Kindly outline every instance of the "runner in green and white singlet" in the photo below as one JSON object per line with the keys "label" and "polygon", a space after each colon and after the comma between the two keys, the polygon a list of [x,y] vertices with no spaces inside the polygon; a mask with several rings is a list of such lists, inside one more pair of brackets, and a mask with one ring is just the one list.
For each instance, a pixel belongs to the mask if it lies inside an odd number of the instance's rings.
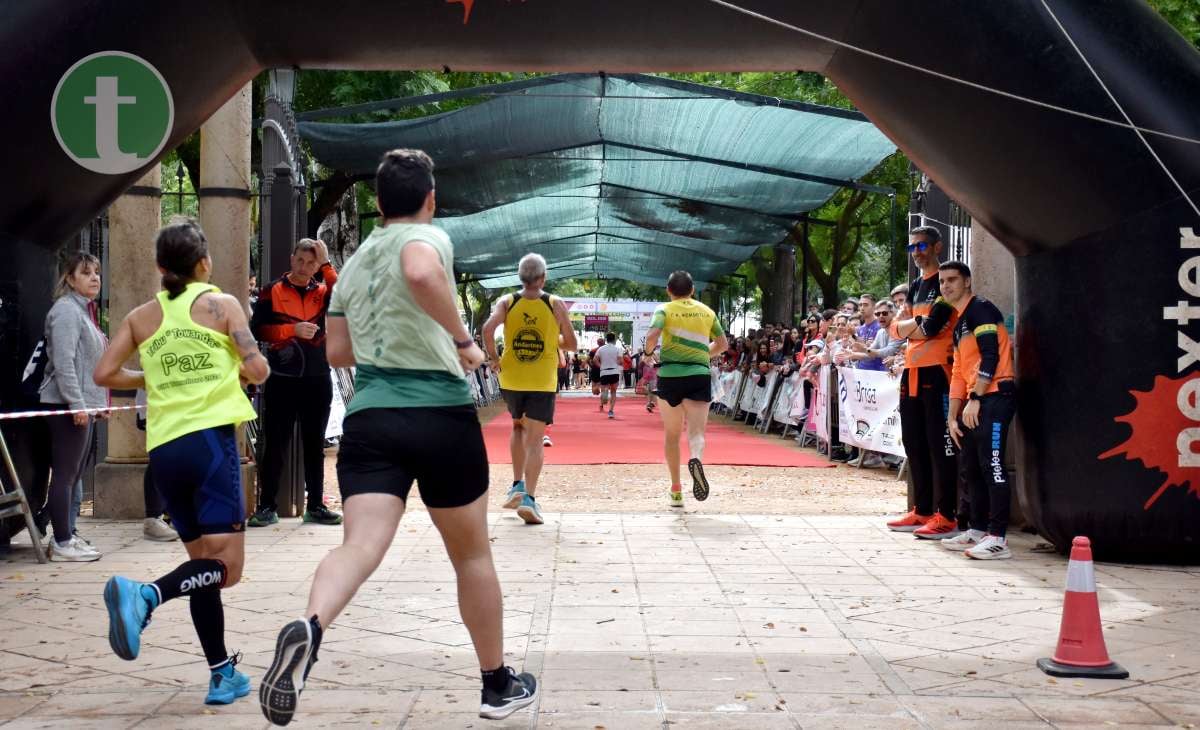
{"label": "runner in green and white singlet", "polygon": [[665,433],[665,456],[671,481],[669,504],[673,507],[683,507],[683,500],[680,476],[680,457],[679,440],[684,420],[687,424],[690,457],[688,467],[693,480],[693,495],[699,502],[707,499],[710,488],[703,469],[704,436],[711,398],[710,359],[727,349],[727,338],[714,312],[708,307],[692,298],[694,287],[692,278],[687,271],[677,271],[671,274],[667,285],[670,301],[658,307],[654,314],[644,347],[644,353],[652,353],[662,337],[657,394],[662,402],[661,414]]}

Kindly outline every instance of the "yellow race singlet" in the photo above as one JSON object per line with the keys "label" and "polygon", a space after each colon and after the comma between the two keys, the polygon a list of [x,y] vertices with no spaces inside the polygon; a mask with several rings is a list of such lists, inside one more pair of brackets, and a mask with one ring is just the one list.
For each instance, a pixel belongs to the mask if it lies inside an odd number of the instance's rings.
{"label": "yellow race singlet", "polygon": [[195,323],[190,314],[193,303],[201,294],[221,291],[208,283],[193,282],[173,301],[164,290],[157,295],[163,314],[162,323],[152,336],[140,344],[138,349],[145,376],[145,388],[147,395],[147,450],[196,431],[253,420],[257,416],[239,383],[240,358],[229,336]]}
{"label": "yellow race singlet", "polygon": [[538,299],[528,299],[517,293],[511,296],[505,321],[504,337],[505,345],[499,376],[501,387],[506,390],[532,392],[556,392],[557,386],[558,348],[559,326],[554,314],[552,297],[544,293]]}

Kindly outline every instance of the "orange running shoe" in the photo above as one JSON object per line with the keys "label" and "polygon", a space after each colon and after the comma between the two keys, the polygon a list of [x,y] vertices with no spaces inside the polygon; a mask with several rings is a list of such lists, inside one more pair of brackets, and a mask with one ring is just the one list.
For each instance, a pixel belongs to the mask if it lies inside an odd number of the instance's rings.
{"label": "orange running shoe", "polygon": [[960,532],[955,521],[949,520],[939,513],[935,513],[924,525],[913,532],[914,536],[924,539],[928,539],[939,540],[958,536]]}
{"label": "orange running shoe", "polygon": [[932,517],[918,515],[915,508],[901,518],[887,522],[886,525],[890,530],[900,532],[912,532],[926,524]]}

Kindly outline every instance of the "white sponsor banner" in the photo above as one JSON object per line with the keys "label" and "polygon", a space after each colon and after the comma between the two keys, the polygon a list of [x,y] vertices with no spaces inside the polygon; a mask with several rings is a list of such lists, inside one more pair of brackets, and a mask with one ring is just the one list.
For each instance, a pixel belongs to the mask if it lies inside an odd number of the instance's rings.
{"label": "white sponsor banner", "polygon": [[632,322],[632,342],[629,343],[635,352],[640,352],[644,350],[645,343],[647,334],[650,329],[653,313],[651,312],[643,312],[638,314],[634,315]]}
{"label": "white sponsor banner", "polygon": [[839,439],[844,443],[849,443],[864,449],[904,457],[899,410],[900,391],[898,381],[886,372],[838,367],[839,380],[838,391],[836,395],[839,409]]}
{"label": "white sponsor banner", "polygon": [[815,385],[811,396],[808,420],[819,439],[826,442],[830,441],[828,411],[829,399],[827,394],[830,376],[830,365],[822,365],[818,372]]}
{"label": "white sponsor banner", "polygon": [[793,373],[780,387],[780,391],[776,399],[772,417],[774,421],[794,426],[798,424],[798,420],[791,415],[795,393],[799,388],[800,392],[800,404],[803,409],[803,396],[800,373]]}
{"label": "white sponsor banner", "polygon": [[345,408],[337,375],[335,371],[331,368],[330,375],[332,382],[332,397],[330,405],[330,413],[326,428],[325,437],[327,439],[340,437],[343,432],[343,422],[345,415]]}

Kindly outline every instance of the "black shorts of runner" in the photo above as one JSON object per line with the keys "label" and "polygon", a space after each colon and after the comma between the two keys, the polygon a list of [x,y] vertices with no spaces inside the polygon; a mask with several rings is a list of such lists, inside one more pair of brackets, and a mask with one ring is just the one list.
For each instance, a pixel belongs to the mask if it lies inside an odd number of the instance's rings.
{"label": "black shorts of runner", "polygon": [[612,374],[610,375],[601,375],[599,379],[600,385],[605,386],[615,385],[619,384],[621,378],[621,374]]}
{"label": "black shorts of runner", "polygon": [[452,508],[468,505],[487,492],[489,484],[488,461],[481,429],[474,406],[395,408],[374,408],[356,412],[345,419],[339,450],[337,472],[343,503],[356,494],[380,493],[393,495],[406,502],[414,480],[418,485],[422,501],[429,508]]}
{"label": "black shorts of runner", "polygon": [[525,417],[550,425],[553,421],[557,393],[549,392],[523,391],[501,390],[510,414],[515,421]]}
{"label": "black shorts of runner", "polygon": [[589,371],[589,383],[600,383],[600,370],[597,368],[590,368]]}
{"label": "black shorts of runner", "polygon": [[244,532],[246,509],[240,474],[240,464],[235,428],[231,425],[204,429],[181,436],[156,447],[148,453],[151,473],[156,488],[165,503],[173,525],[185,544],[205,535]]}
{"label": "black shorts of runner", "polygon": [[678,377],[665,377],[660,375],[658,379],[657,395],[664,400],[672,407],[678,407],[684,399],[708,403],[711,402],[711,375],[693,375]]}

